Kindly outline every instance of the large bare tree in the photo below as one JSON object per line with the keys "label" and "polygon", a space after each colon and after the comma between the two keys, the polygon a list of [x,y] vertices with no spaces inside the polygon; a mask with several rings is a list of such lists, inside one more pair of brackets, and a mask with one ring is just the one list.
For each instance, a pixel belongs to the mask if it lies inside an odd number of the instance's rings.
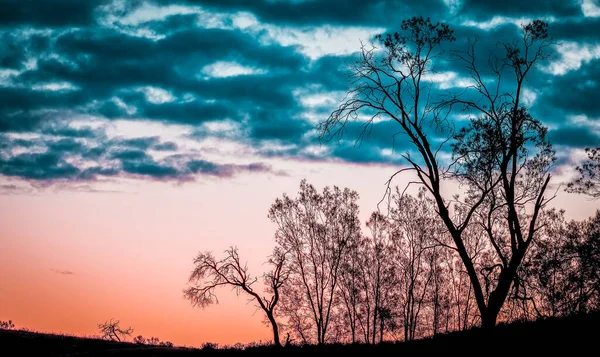
{"label": "large bare tree", "polygon": [[[495,326],[498,315],[506,299],[519,267],[538,229],[537,218],[549,199],[546,192],[550,178],[549,169],[554,160],[552,148],[546,138],[546,128],[528,113],[522,99],[525,80],[538,63],[547,58],[552,41],[548,36],[546,23],[537,20],[521,27],[522,35],[520,40],[501,44],[502,55],[490,55],[488,59],[489,68],[484,77],[476,59],[476,41],[470,41],[466,52],[451,52],[452,57],[465,65],[473,85],[440,101],[434,100],[438,93],[433,81],[436,61],[447,54],[442,45],[455,41],[452,30],[446,24],[434,23],[419,16],[402,22],[401,32],[378,36],[382,49],[363,47],[358,61],[351,67],[353,86],[342,103],[320,127],[322,139],[342,136],[348,121],[361,120],[364,125],[363,133],[368,133],[374,120],[389,119],[396,123],[399,131],[413,147],[402,156],[409,165],[392,176],[407,171],[413,171],[418,178],[417,183],[424,186],[435,201],[438,215],[445,224],[470,280],[483,327]],[[478,269],[468,251],[463,234],[477,217],[501,217],[509,232],[509,246],[503,250],[500,241],[506,239],[490,229],[488,236],[496,254],[491,265]],[[469,116],[468,130],[456,131],[449,116],[456,107]],[[447,180],[458,181],[467,189],[464,198],[446,197],[444,184]],[[487,294],[481,281],[494,276],[496,280],[484,285],[490,289]],[[452,210],[458,205],[464,214],[455,215]],[[443,153],[453,150],[453,158],[449,161]]]}
{"label": "large bare tree", "polygon": [[241,263],[237,248],[231,247],[225,251],[225,257],[218,261],[211,252],[200,252],[194,260],[195,267],[189,278],[189,285],[184,291],[184,297],[191,301],[192,305],[203,308],[218,302],[215,291],[218,287],[227,286],[234,288],[237,294],[245,293],[254,300],[263,312],[272,328],[274,344],[281,347],[278,323],[275,318],[275,310],[280,300],[280,292],[287,279],[288,275],[285,264],[286,256],[283,251],[276,249],[268,261],[272,269],[263,275],[266,291],[270,296],[262,296],[254,289],[253,285],[258,282],[258,278],[251,275],[248,271],[247,265]]}

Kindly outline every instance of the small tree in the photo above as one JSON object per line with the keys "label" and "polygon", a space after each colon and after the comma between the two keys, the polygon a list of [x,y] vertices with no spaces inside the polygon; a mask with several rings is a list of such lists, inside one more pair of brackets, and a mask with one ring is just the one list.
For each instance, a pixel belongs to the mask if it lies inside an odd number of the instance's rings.
{"label": "small tree", "polygon": [[586,148],[585,150],[588,156],[587,160],[580,166],[575,169],[579,172],[579,177],[568,184],[567,189],[568,192],[581,193],[586,194],[595,199],[600,199],[600,147],[595,148]]}
{"label": "small tree", "polygon": [[102,324],[97,324],[101,334],[101,338],[114,341],[120,341],[127,336],[131,336],[134,330],[130,327],[123,329],[119,326],[120,321],[112,319]]}
{"label": "small tree", "polygon": [[14,329],[15,325],[13,324],[12,320],[7,320],[9,321],[0,321],[0,329],[9,330]]}
{"label": "small tree", "polygon": [[276,249],[268,262],[273,268],[263,276],[267,291],[271,295],[267,297],[262,297],[254,290],[253,286],[259,279],[249,274],[247,265],[242,265],[240,259],[237,248],[231,247],[225,251],[225,257],[219,261],[209,252],[199,253],[194,260],[195,267],[190,276],[189,281],[190,286],[184,290],[184,297],[191,301],[192,305],[203,308],[214,303],[219,303],[215,293],[215,289],[222,286],[232,286],[237,294],[244,293],[250,296],[264,312],[272,328],[275,346],[281,346],[278,325],[275,318],[275,310],[280,298],[280,290],[288,276],[285,264],[286,255],[283,251]]}

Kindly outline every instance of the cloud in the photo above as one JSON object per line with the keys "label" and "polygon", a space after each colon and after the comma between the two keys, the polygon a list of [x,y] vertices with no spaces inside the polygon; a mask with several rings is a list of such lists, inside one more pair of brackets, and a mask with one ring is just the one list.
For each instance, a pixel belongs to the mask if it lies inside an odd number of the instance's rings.
{"label": "cloud", "polygon": [[458,13],[463,16],[470,18],[476,21],[487,20],[496,16],[517,18],[522,17],[534,18],[549,17],[565,17],[581,15],[581,8],[577,1],[553,0],[546,0],[542,2],[529,1],[525,2],[518,0],[490,0],[486,1],[470,0],[461,0]]}
{"label": "cloud", "polygon": [[600,57],[580,64],[580,68],[575,71],[571,71],[559,76],[554,76],[547,84],[547,86],[538,99],[539,107],[543,108],[543,113],[547,116],[546,121],[568,125],[571,124],[563,119],[572,115],[583,114],[593,118],[600,117],[600,102],[590,98],[600,89]]}
{"label": "cloud", "polygon": [[420,0],[398,1],[375,0],[358,4],[350,4],[344,0],[308,1],[280,1],[258,0],[253,1],[237,0],[185,0],[180,3],[198,5],[206,9],[233,12],[249,12],[256,16],[259,21],[283,25],[315,25],[324,24],[347,25],[359,24],[364,25],[374,25],[396,23],[398,13],[408,17],[419,14],[439,15],[448,10],[446,6],[441,0]]}
{"label": "cloud", "polygon": [[563,75],[570,71],[578,70],[582,65],[600,57],[600,43],[594,44],[581,44],[574,42],[563,42],[556,48],[559,55],[559,58],[550,63],[546,69],[555,75]]}
{"label": "cloud", "polygon": [[54,273],[62,275],[74,275],[75,273],[71,271],[65,270],[51,269]]}
{"label": "cloud", "polygon": [[589,17],[600,17],[600,6],[598,2],[594,2],[594,0],[582,0],[581,3],[582,13],[583,11],[584,16]]}
{"label": "cloud", "polygon": [[[173,142],[162,142],[157,136],[149,137],[125,138],[115,137],[107,140],[105,133],[99,132],[98,137],[85,139],[66,137],[58,139],[45,139],[41,136],[36,139],[22,139],[9,134],[2,135],[3,151],[0,155],[0,175],[20,178],[32,181],[49,183],[70,181],[75,182],[87,182],[122,177],[143,178],[164,181],[190,181],[202,176],[229,178],[244,173],[280,173],[267,164],[259,162],[244,164],[223,163],[202,159],[200,155],[192,152],[186,154],[174,153],[179,147]],[[150,155],[153,151],[167,154],[158,156]]]}
{"label": "cloud", "polygon": [[[132,177],[145,180],[184,181],[205,177],[228,178],[247,173],[276,174],[278,170],[267,165],[270,156],[317,160],[338,160],[360,163],[400,163],[397,153],[411,149],[406,137],[392,135],[398,131],[393,122],[377,122],[359,146],[354,140],[361,132],[361,122],[349,124],[342,142],[320,143],[314,127],[334,110],[350,84],[347,65],[356,59],[361,40],[369,42],[376,33],[398,30],[402,20],[417,14],[450,23],[458,40],[448,49],[466,49],[468,38],[478,37],[477,48],[481,75],[488,81],[493,73],[486,67],[489,53],[503,54],[498,42],[515,38],[522,22],[535,18],[551,19],[550,33],[561,43],[551,61],[530,75],[525,91],[528,109],[551,127],[550,136],[556,144],[572,150],[593,142],[598,131],[585,132],[582,125],[572,121],[575,116],[600,117],[599,102],[589,98],[597,89],[600,25],[595,2],[554,0],[542,2],[447,0],[368,1],[358,6],[343,0],[314,1],[226,0],[121,1],[117,0],[52,0],[18,2],[0,1],[0,174],[3,180],[22,180],[40,183],[76,182],[80,185],[98,181]],[[471,83],[469,72],[460,62],[436,60],[436,72],[428,76],[434,96],[467,88]],[[231,152],[217,153],[213,145],[231,145]],[[499,90],[513,86],[507,74]],[[466,91],[472,100],[478,99],[474,91]],[[125,123],[132,129],[123,134]]]}
{"label": "cloud", "polygon": [[74,0],[52,0],[39,2],[35,1],[2,1],[0,4],[0,26],[5,27],[11,26],[26,25],[45,27],[59,27],[89,25],[95,21],[94,12],[97,7],[108,2],[104,0],[88,0],[84,1]]}
{"label": "cloud", "polygon": [[549,132],[549,137],[552,143],[565,146],[571,148],[577,148],[594,147],[600,143],[600,131],[595,132],[591,131],[589,127],[579,126],[575,126],[571,127],[567,127],[551,130]]}
{"label": "cloud", "polygon": [[235,62],[229,62],[219,61],[206,66],[202,68],[201,72],[206,75],[210,77],[214,77],[219,78],[253,74],[263,74],[268,73],[264,70],[254,68],[241,65]]}

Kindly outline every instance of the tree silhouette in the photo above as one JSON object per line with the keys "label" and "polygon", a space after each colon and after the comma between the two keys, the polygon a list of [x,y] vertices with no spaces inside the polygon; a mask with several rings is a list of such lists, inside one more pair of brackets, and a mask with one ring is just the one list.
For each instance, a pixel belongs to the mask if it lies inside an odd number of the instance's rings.
{"label": "tree silhouette", "polygon": [[290,280],[284,290],[283,303],[281,312],[287,317],[292,329],[303,342],[316,341],[319,345],[328,341],[328,333],[333,314],[336,309],[341,267],[350,245],[361,235],[357,204],[358,194],[353,190],[326,187],[321,194],[311,185],[302,180],[298,197],[293,199],[284,194],[282,198],[278,198],[269,210],[269,217],[278,227],[275,235],[278,246],[289,254]]}
{"label": "tree silhouette", "polygon": [[391,318],[392,301],[394,300],[393,291],[396,284],[396,271],[391,240],[392,233],[389,222],[380,212],[373,212],[366,225],[371,234],[356,236],[357,239],[350,241],[347,252],[341,264],[339,292],[343,315],[351,335],[350,342],[359,342],[359,336],[363,343],[374,343],[383,339],[383,333]]}
{"label": "tree silhouette", "polygon": [[280,299],[280,291],[289,276],[285,265],[286,255],[282,250],[276,249],[268,261],[272,268],[269,272],[265,273],[263,277],[266,289],[270,296],[261,296],[254,290],[253,285],[258,281],[258,277],[253,277],[248,271],[247,265],[241,263],[237,248],[231,247],[225,251],[225,257],[219,261],[209,252],[199,253],[194,260],[195,267],[189,278],[189,287],[184,290],[184,297],[191,301],[192,305],[203,308],[214,303],[219,303],[215,293],[215,289],[222,286],[228,286],[233,287],[237,294],[244,293],[248,295],[255,301],[265,314],[272,328],[275,346],[281,346],[279,334],[279,328],[275,318],[275,310]]}
{"label": "tree silhouette", "polygon": [[7,320],[9,321],[0,321],[0,329],[9,330],[14,329],[15,327],[14,322],[13,324],[12,320]]}
{"label": "tree silhouette", "polygon": [[588,156],[587,160],[580,166],[576,168],[580,176],[568,184],[567,191],[571,192],[587,194],[595,199],[600,199],[600,147],[595,148],[586,148],[585,150]]}
{"label": "tree silhouette", "polygon": [[586,313],[600,308],[600,211],[597,211],[595,215],[581,222],[571,222],[567,227],[567,240],[565,248],[566,256],[570,261],[571,265],[569,270],[570,294],[572,306],[570,312]]}
{"label": "tree silhouette", "polygon": [[401,298],[402,312],[404,324],[404,341],[415,339],[423,311],[433,284],[435,269],[438,262],[435,256],[435,250],[443,243],[445,231],[435,213],[433,200],[426,198],[424,190],[420,190],[418,196],[402,195],[398,189],[392,199],[393,205],[390,209],[390,218],[394,227],[394,233],[392,239],[396,255],[396,262],[399,266],[401,293]]}
{"label": "tree silhouette", "polygon": [[394,290],[396,283],[398,269],[395,260],[393,241],[394,231],[388,219],[379,212],[373,212],[365,225],[371,234],[364,237],[365,243],[363,254],[363,263],[361,267],[364,282],[363,286],[365,298],[366,316],[361,316],[361,329],[365,335],[365,342],[370,343],[382,342],[386,326],[392,329],[395,325],[389,323],[392,319],[393,304],[397,297]]}
{"label": "tree silhouette", "polygon": [[[430,78],[435,72],[434,61],[445,54],[441,45],[455,41],[452,29],[445,25],[419,17],[402,21],[401,32],[377,36],[383,46],[382,53],[363,46],[360,58],[352,67],[353,86],[339,108],[324,122],[320,124],[321,138],[328,140],[342,135],[348,122],[359,118],[359,114],[367,114],[359,140],[370,132],[375,118],[387,118],[398,124],[398,129],[412,145],[413,150],[401,155],[409,164],[390,177],[412,170],[418,178],[417,184],[423,185],[435,201],[438,214],[446,227],[468,275],[483,327],[494,326],[525,254],[539,228],[537,218],[549,200],[545,195],[550,178],[549,167],[554,161],[554,153],[546,137],[546,128],[523,107],[521,98],[526,77],[539,61],[546,59],[552,40],[548,38],[546,22],[537,20],[523,26],[521,41],[500,44],[503,54],[489,56],[489,76],[483,76],[476,61],[475,41],[470,41],[466,52],[453,52],[453,58],[464,63],[474,84],[459,94],[452,94],[441,102],[434,102],[431,98],[440,93],[435,92]],[[509,249],[503,249],[503,236],[498,236],[488,225],[486,233],[496,254],[489,264],[478,271],[465,245],[464,233],[477,217],[489,217],[491,222],[500,219],[509,232]],[[454,179],[468,188],[464,199],[444,197],[443,182]],[[468,129],[456,131],[448,116],[456,106],[470,114]],[[439,153],[449,146],[453,148],[453,159],[448,162]],[[452,207],[463,212],[458,217],[452,213]],[[512,92],[500,92],[508,85],[513,86]]]}
{"label": "tree silhouette", "polygon": [[127,336],[131,336],[131,333],[133,333],[133,329],[130,327],[123,329],[119,326],[120,321],[112,319],[104,323],[98,324],[98,327],[100,331],[101,337],[103,339],[111,340],[116,341],[120,341]]}

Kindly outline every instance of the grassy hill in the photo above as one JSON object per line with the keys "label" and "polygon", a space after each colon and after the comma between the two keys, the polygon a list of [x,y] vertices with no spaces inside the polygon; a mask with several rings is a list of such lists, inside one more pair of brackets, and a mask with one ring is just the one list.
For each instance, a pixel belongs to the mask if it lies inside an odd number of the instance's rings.
{"label": "grassy hill", "polygon": [[393,355],[398,356],[440,353],[447,356],[462,355],[514,355],[569,354],[588,351],[595,356],[600,350],[600,312],[557,319],[549,319],[532,322],[520,322],[500,326],[488,332],[478,329],[441,335],[407,343],[387,343],[375,346],[361,345],[294,346],[281,349],[270,347],[254,347],[243,350],[231,350],[196,349],[177,347],[162,347],[138,345],[131,343],[106,341],[97,339],[27,332],[15,330],[0,330],[0,355],[5,356],[201,356],[213,355],[226,356],[232,355],[253,356],[281,355],[286,356],[309,356],[322,355],[333,356],[376,356]]}

